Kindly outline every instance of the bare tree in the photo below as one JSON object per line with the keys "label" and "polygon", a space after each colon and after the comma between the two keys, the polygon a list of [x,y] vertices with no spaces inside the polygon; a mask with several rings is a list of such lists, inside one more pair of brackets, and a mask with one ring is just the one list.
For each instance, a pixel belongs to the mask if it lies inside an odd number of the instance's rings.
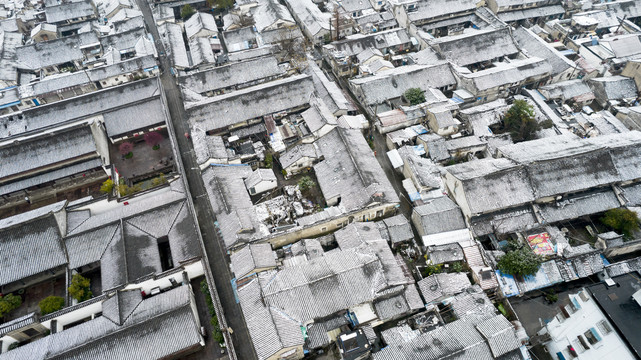
{"label": "bare tree", "polygon": [[278,41],[276,43],[280,50],[280,56],[282,61],[288,61],[292,67],[300,71],[302,71],[307,68],[307,51],[310,46],[308,40],[303,36],[297,36],[300,34],[294,29],[282,29],[279,33]]}

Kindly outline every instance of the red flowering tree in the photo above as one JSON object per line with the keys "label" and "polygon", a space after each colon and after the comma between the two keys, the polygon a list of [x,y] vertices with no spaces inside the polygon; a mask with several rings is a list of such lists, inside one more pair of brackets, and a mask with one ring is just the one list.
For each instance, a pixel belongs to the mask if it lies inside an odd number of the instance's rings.
{"label": "red flowering tree", "polygon": [[147,133],[144,135],[144,139],[147,144],[153,148],[151,149],[157,150],[160,148],[160,144],[163,139],[163,137],[160,133],[154,131]]}
{"label": "red flowering tree", "polygon": [[132,143],[128,142],[122,142],[124,143],[120,144],[119,149],[120,154],[125,156],[125,158],[130,158],[133,156],[133,152],[132,152],[134,147]]}

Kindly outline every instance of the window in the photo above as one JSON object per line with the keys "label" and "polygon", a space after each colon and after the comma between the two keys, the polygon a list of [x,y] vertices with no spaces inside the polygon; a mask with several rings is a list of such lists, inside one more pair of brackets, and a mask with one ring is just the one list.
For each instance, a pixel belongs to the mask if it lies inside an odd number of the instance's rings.
{"label": "window", "polygon": [[598,329],[602,332],[601,333],[605,335],[610,333],[611,331],[612,333],[612,329],[610,326],[605,320],[602,320],[597,323],[597,325]]}
{"label": "window", "polygon": [[593,345],[601,341],[601,337],[597,332],[595,328],[591,328],[583,334],[590,344]]}
{"label": "window", "polygon": [[574,312],[575,312],[581,309],[581,307],[576,298],[572,298],[570,304]]}
{"label": "window", "polygon": [[582,346],[584,350],[589,350],[590,348],[589,344],[588,343],[583,336],[579,335],[578,337],[577,335],[578,343],[581,345],[577,345],[577,347],[581,347]]}
{"label": "window", "polygon": [[576,338],[572,340],[571,345],[572,349],[579,354],[584,352],[586,350],[585,348],[580,341],[579,338]]}
{"label": "window", "polygon": [[585,302],[589,301],[589,298],[586,293],[584,289],[583,291],[579,292],[579,297],[583,300],[581,301]]}

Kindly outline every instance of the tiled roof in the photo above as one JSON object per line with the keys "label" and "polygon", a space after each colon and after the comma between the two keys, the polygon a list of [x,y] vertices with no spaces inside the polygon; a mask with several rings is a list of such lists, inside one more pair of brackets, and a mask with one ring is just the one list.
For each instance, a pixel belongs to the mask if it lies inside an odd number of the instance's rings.
{"label": "tiled roof", "polygon": [[268,268],[272,268],[276,266],[276,256],[269,243],[265,243],[261,244],[251,244],[246,246],[238,252],[231,254],[230,258],[232,270],[237,279],[244,277],[257,269]]}
{"label": "tiled roof", "polygon": [[379,319],[383,321],[389,320],[399,316],[408,314],[424,308],[423,303],[414,285],[410,284],[405,288],[403,292],[391,297],[380,300],[374,301],[374,307]]}
{"label": "tiled roof", "polygon": [[358,248],[349,250],[327,253],[322,257],[311,260],[304,264],[284,269],[277,272],[263,272],[259,274],[264,300],[267,305],[280,309],[293,318],[301,322],[330,315],[341,310],[375,299],[377,292],[383,290],[386,284],[381,263],[375,255]]}
{"label": "tiled roof", "polygon": [[[225,94],[205,99],[198,102],[185,104],[191,126],[198,125],[207,130],[221,129],[234,124],[266,115],[306,105],[313,91],[313,82],[309,75],[296,75],[291,77],[266,83]],[[233,117],[228,116],[232,108],[234,113]]]}
{"label": "tiled roof", "polygon": [[[244,318],[247,325],[252,342],[259,359],[266,359],[278,351],[289,345],[303,345],[303,337],[299,326],[299,332],[296,333],[293,328],[299,323],[281,314],[283,313],[277,309],[271,310],[270,307],[266,307],[261,295],[261,287],[257,278],[248,283],[238,290],[238,295]],[[278,324],[281,328],[285,328],[289,331],[283,333],[283,337],[289,335],[287,339],[281,338]],[[278,321],[274,318],[278,316]]]}
{"label": "tiled roof", "polygon": [[90,126],[83,126],[81,127],[71,128],[56,134],[47,134],[34,138],[9,144],[0,148],[0,156],[3,160],[3,164],[0,168],[0,179],[12,176],[18,176],[22,173],[32,171],[36,171],[41,168],[79,157],[92,155],[96,155],[97,148]]}
{"label": "tiled roof", "polygon": [[462,261],[464,258],[462,247],[457,243],[450,244],[433,246],[429,246],[427,250],[429,260],[433,264],[441,264],[458,261]]}
{"label": "tiled roof", "polygon": [[462,229],[466,228],[465,221],[459,207],[447,196],[442,196],[429,201],[424,204],[414,208],[414,212],[418,217],[419,223],[416,223],[417,218],[413,216],[414,224],[423,235],[428,235]]}
{"label": "tiled roof", "polygon": [[337,197],[341,198],[340,206],[348,212],[363,208],[373,202],[384,203],[395,203],[399,201],[398,197],[391,184],[387,178],[361,132],[357,130],[335,128],[316,141],[318,152],[324,156],[324,160],[313,166],[318,180],[319,186],[326,200],[333,199]]}
{"label": "tiled roof", "polygon": [[53,214],[24,223],[0,230],[0,278],[0,285],[4,285],[66,264],[67,260],[57,222]]}
{"label": "tiled roof", "polygon": [[484,321],[477,325],[477,329],[488,342],[493,355],[497,358],[520,347],[520,343],[515,334],[512,324],[502,315],[499,315]]}
{"label": "tiled roof", "polygon": [[510,33],[510,29],[506,28],[483,30],[462,35],[449,36],[438,38],[430,43],[444,57],[460,66],[465,66],[507,56],[519,53],[519,51]]}
{"label": "tiled roof", "polygon": [[24,359],[42,360],[83,359],[90,360],[94,359],[151,360],[170,356],[190,347],[199,345],[203,340],[199,332],[190,299],[190,289],[186,285],[143,300],[120,326],[109,320],[105,315],[60,332],[53,334],[15,349],[2,355],[3,360]]}
{"label": "tiled roof", "polygon": [[180,85],[197,93],[202,94],[211,91],[215,91],[229,87],[241,86],[245,84],[262,81],[272,77],[281,77],[284,73],[283,69],[279,67],[276,58],[272,56],[267,56],[240,62],[236,62],[184,76],[177,78]]}
{"label": "tiled roof", "polygon": [[374,75],[350,80],[351,85],[359,88],[358,92],[362,92],[363,96],[363,101],[367,104],[378,104],[387,100],[401,97],[407,88],[419,88],[425,91],[431,88],[438,88],[450,86],[457,83],[448,63],[441,63],[436,65],[408,65],[388,70],[381,71]]}
{"label": "tiled roof", "polygon": [[387,228],[389,235],[391,243],[395,244],[411,240],[414,238],[414,233],[413,233],[411,225],[407,219],[402,213],[393,217],[387,218],[383,221]]}
{"label": "tiled roof", "polygon": [[424,300],[428,304],[441,299],[442,298],[455,295],[460,293],[471,286],[471,284],[466,274],[467,273],[441,273],[439,274],[435,274],[421,280],[417,283]]}

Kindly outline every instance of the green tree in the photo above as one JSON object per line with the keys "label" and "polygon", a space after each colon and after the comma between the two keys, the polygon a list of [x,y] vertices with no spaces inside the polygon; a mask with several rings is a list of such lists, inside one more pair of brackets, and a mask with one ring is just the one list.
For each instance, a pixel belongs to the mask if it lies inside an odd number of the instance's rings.
{"label": "green tree", "polygon": [[639,229],[639,219],[636,212],[623,208],[617,208],[608,210],[600,220],[605,225],[613,229],[613,230],[621,232],[626,238],[631,238],[633,232]]}
{"label": "green tree", "polygon": [[22,303],[22,297],[11,294],[7,294],[0,298],[0,318],[6,314],[19,307]]}
{"label": "green tree", "polygon": [[509,108],[504,117],[503,122],[505,128],[510,134],[514,142],[519,142],[531,140],[535,138],[535,133],[542,128],[536,121],[534,109],[526,100],[515,100],[513,105]]}
{"label": "green tree", "polygon": [[407,90],[406,90],[404,94],[404,97],[409,101],[411,105],[415,105],[423,103],[426,101],[424,94],[424,92],[419,88],[411,88]]}
{"label": "green tree", "polygon": [[154,186],[159,186],[164,184],[168,182],[164,174],[161,173],[159,176],[153,179],[152,178],[151,185]]}
{"label": "green tree", "polygon": [[90,289],[90,279],[86,278],[79,274],[75,274],[72,278],[71,284],[68,290],[70,295],[79,302],[88,300],[92,297],[92,293]]}
{"label": "green tree", "polygon": [[544,292],[545,296],[545,299],[551,304],[556,302],[557,300],[558,302],[558,296],[554,290],[555,289],[551,289],[548,291]]}
{"label": "green tree", "polygon": [[234,4],[234,0],[207,0],[207,5],[211,8],[215,7],[219,9],[227,9],[231,8]]}
{"label": "green tree", "polygon": [[443,265],[441,264],[436,265],[428,264],[427,264],[425,268],[422,271],[423,276],[425,277],[432,276],[430,275],[441,273]]}
{"label": "green tree", "polygon": [[181,13],[180,11],[181,17],[184,21],[188,20],[191,16],[195,14],[195,10],[192,8],[190,4],[185,4],[181,9]]}
{"label": "green tree", "polygon": [[524,245],[514,243],[510,248],[513,248],[502,256],[498,262],[498,267],[501,272],[519,277],[522,277],[537,274],[542,262],[542,257],[536,254],[527,247],[523,246]]}
{"label": "green tree", "polygon": [[267,152],[265,155],[265,157],[264,164],[266,168],[272,168],[273,164],[273,155],[271,152]]}
{"label": "green tree", "polygon": [[309,192],[312,188],[316,186],[316,183],[308,176],[304,176],[298,181],[298,185],[300,190],[305,193]]}
{"label": "green tree", "polygon": [[65,303],[64,298],[57,296],[49,296],[39,302],[39,304],[41,315],[45,315],[59,310],[63,308]]}
{"label": "green tree", "polygon": [[105,193],[111,193],[113,189],[114,185],[114,183],[112,179],[107,179],[107,180],[103,182],[100,188],[100,192]]}
{"label": "green tree", "polygon": [[456,262],[450,265],[450,272],[456,273],[463,272],[464,269],[462,263],[460,262]]}
{"label": "green tree", "polygon": [[126,183],[124,178],[120,178],[119,180],[118,191],[121,197],[122,196],[127,196],[133,194],[137,192],[142,191],[142,186],[139,184],[134,184],[133,186],[129,187]]}

